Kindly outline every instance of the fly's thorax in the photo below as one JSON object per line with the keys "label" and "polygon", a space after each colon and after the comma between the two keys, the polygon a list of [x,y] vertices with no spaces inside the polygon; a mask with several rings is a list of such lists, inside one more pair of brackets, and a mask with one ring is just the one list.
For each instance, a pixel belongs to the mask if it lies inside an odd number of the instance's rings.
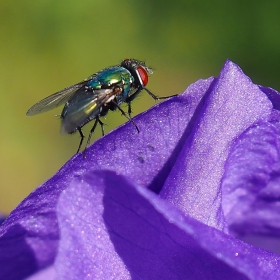
{"label": "fly's thorax", "polygon": [[[116,90],[117,95],[110,99],[115,99],[118,104],[120,104],[126,100],[130,93],[134,85],[135,80],[128,69],[120,66],[115,66],[103,70],[97,74],[94,78],[87,83],[88,90],[109,89],[122,89],[120,90]],[[111,101],[112,100],[108,100],[107,103]]]}
{"label": "fly's thorax", "polygon": [[134,81],[134,79],[130,72],[126,69],[120,66],[115,66],[103,70],[101,71],[89,81],[88,80],[87,86],[92,89],[113,88],[116,86],[127,86],[131,85]]}

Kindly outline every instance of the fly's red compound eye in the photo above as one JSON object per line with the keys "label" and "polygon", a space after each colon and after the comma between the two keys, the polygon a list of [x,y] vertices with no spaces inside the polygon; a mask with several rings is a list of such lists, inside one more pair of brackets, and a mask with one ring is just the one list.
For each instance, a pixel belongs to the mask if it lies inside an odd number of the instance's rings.
{"label": "fly's red compound eye", "polygon": [[148,76],[147,72],[143,67],[139,66],[138,65],[137,70],[139,78],[142,83],[143,86],[146,86],[148,82]]}

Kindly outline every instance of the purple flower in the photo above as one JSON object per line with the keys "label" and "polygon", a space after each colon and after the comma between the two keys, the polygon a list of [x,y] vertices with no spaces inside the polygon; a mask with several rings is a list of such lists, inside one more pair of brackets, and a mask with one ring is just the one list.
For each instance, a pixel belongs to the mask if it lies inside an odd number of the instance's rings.
{"label": "purple flower", "polygon": [[87,151],[85,160],[82,154],[76,155],[53,177],[28,196],[11,214],[1,226],[0,249],[0,279],[64,279],[280,279],[280,172],[280,112],[280,95],[275,90],[257,86],[234,63],[227,61],[218,78],[197,81],[182,94],[159,104],[134,119],[140,130],[139,135],[133,125],[128,123],[95,142]]}

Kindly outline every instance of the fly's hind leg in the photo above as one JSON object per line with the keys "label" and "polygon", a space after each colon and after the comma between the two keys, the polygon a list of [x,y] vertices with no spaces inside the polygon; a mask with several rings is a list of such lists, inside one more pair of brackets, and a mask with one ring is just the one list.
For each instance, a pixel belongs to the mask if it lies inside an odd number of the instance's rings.
{"label": "fly's hind leg", "polygon": [[78,128],[78,131],[81,137],[77,152],[78,154],[79,152],[85,137],[81,129],[82,128]]}
{"label": "fly's hind leg", "polygon": [[98,118],[100,117],[96,117],[95,120],[94,124],[91,130],[90,131],[87,141],[86,146],[83,153],[84,155],[84,159],[86,156],[86,150],[88,147],[90,143],[92,135],[94,132],[96,128],[98,123],[100,124],[102,133],[102,135],[103,137],[105,133],[104,132],[104,123]]}
{"label": "fly's hind leg", "polygon": [[[101,122],[100,120],[99,122],[99,117],[96,117],[94,124],[91,130],[90,131],[87,141],[85,150],[86,150],[90,143],[90,142],[92,135],[96,128],[97,124]],[[102,132],[103,134],[103,129]]]}
{"label": "fly's hind leg", "polygon": [[100,124],[101,128],[102,136],[106,135],[105,134],[104,129],[104,125],[107,125],[105,124],[98,118],[98,123]]}

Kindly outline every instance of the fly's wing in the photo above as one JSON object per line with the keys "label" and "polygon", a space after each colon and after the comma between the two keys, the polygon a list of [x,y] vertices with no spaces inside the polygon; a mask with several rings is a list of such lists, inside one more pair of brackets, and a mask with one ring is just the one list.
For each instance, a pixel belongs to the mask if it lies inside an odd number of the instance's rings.
{"label": "fly's wing", "polygon": [[70,134],[77,130],[78,127],[81,127],[94,118],[100,114],[102,106],[116,97],[116,90],[112,89],[101,89],[90,91],[86,91],[83,89],[79,89],[75,94],[70,101],[66,105],[61,115],[62,120],[61,133],[66,133]]}
{"label": "fly's wing", "polygon": [[35,115],[41,113],[51,110],[67,102],[75,93],[78,90],[82,87],[87,83],[87,80],[86,80],[76,84],[68,87],[64,89],[49,96],[33,105],[27,112],[26,115],[29,116]]}

